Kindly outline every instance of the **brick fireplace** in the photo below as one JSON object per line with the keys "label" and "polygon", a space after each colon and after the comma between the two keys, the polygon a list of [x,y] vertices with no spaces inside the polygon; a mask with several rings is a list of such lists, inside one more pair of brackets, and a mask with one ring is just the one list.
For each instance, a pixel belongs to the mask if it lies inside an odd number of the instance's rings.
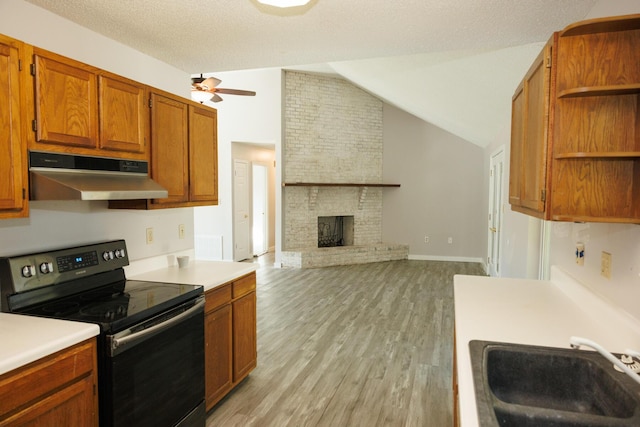
{"label": "brick fireplace", "polygon": [[[285,71],[285,139],[283,145],[283,250],[281,258],[284,267],[313,267],[403,259],[408,258],[408,246],[382,242],[382,191],[392,191],[374,185],[382,183],[382,156],[383,152],[382,123],[382,101],[341,79],[322,75]],[[320,228],[318,217],[346,216],[353,231],[348,246],[318,247]]]}

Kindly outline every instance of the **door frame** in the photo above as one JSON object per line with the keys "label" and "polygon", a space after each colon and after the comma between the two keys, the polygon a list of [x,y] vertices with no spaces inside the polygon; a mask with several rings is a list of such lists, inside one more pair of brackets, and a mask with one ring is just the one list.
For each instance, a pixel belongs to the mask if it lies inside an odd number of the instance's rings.
{"label": "door frame", "polygon": [[489,168],[489,196],[488,211],[487,272],[490,276],[501,277],[501,270],[500,266],[502,250],[501,231],[503,227],[505,174],[504,175],[505,151],[505,147],[501,146],[491,154]]}
{"label": "door frame", "polygon": [[[268,252],[269,248],[269,178],[269,167],[268,163],[256,161],[252,161],[251,164],[251,187],[250,189],[252,205],[251,214],[252,215],[251,222],[251,248],[254,256],[258,256]],[[260,190],[255,185],[255,174],[254,172],[256,167],[262,168],[264,171],[264,185],[262,189],[264,197],[263,228],[263,234],[264,250],[257,254],[254,242],[254,229],[256,209],[256,196]]]}

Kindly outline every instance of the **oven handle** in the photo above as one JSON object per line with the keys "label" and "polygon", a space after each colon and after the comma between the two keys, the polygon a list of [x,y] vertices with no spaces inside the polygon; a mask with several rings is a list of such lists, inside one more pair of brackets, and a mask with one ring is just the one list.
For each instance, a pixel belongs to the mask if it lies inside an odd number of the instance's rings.
{"label": "oven handle", "polygon": [[[204,298],[199,298],[194,305],[194,306],[183,312],[163,322],[138,332],[132,333],[131,328],[120,332],[109,339],[110,343],[110,353],[113,357],[126,349],[122,347],[128,347],[137,343],[168,328],[178,323],[184,319],[190,317],[198,312],[204,310],[205,300]],[[116,335],[124,335],[120,337]]]}

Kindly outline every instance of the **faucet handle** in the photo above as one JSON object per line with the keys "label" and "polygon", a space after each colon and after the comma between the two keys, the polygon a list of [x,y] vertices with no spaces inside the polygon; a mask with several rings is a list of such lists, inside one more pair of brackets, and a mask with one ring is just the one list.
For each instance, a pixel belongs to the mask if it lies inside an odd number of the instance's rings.
{"label": "faucet handle", "polygon": [[[635,373],[640,375],[640,363],[634,359],[634,357],[627,352],[626,354],[620,354],[620,361],[628,368]],[[614,364],[615,369],[620,372],[625,372],[621,368]]]}
{"label": "faucet handle", "polygon": [[621,361],[626,364],[629,365],[634,363],[634,361],[633,357],[628,354],[622,354],[620,358]]}
{"label": "faucet handle", "polygon": [[640,353],[634,350],[630,349],[626,349],[625,352],[626,355],[629,355],[639,360],[640,360]]}

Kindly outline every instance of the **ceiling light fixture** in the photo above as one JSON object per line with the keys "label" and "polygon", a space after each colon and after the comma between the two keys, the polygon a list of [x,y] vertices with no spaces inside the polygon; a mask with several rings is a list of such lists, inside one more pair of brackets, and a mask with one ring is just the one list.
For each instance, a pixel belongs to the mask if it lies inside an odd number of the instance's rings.
{"label": "ceiling light fixture", "polygon": [[257,0],[259,3],[267,5],[272,6],[283,8],[303,6],[310,2],[310,0]]}
{"label": "ceiling light fixture", "polygon": [[210,101],[212,97],[212,94],[208,92],[199,90],[191,90],[191,99],[197,102],[203,103],[207,101]]}

